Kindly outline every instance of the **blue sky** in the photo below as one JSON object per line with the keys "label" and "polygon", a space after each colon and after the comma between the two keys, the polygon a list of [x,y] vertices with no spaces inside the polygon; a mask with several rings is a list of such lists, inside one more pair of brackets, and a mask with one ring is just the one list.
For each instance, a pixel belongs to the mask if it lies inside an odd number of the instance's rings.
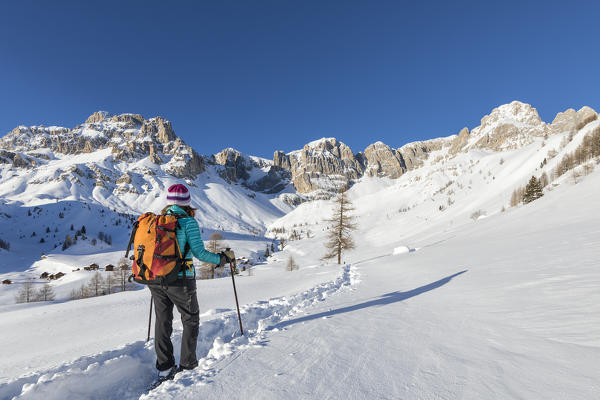
{"label": "blue sky", "polygon": [[357,152],[378,139],[395,148],[408,142],[453,134],[465,126],[472,128],[494,107],[517,99],[532,104],[547,122],[559,111],[588,105],[599,111],[600,6],[595,2],[510,1],[426,2],[382,1],[256,1],[200,2],[108,1],[2,2],[0,10],[0,135],[19,125],[41,124],[74,127],[96,110],[106,110],[114,114],[130,112],[150,117],[160,114],[171,121],[177,134],[202,154],[211,154],[230,146],[249,154],[271,158],[274,150],[292,151],[317,138],[335,136]]}

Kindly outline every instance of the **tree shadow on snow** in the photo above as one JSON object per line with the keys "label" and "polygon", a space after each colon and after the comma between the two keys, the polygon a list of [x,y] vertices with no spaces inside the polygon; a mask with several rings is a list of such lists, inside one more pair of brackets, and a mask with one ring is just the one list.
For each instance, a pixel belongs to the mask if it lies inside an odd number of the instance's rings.
{"label": "tree shadow on snow", "polygon": [[321,318],[327,318],[337,314],[341,314],[375,306],[380,306],[400,302],[438,288],[450,282],[455,277],[469,271],[467,270],[462,271],[451,275],[429,284],[408,291],[402,292],[397,291],[385,294],[376,299],[353,305],[328,311],[327,311],[281,322],[272,328],[278,328],[280,329],[295,324]]}

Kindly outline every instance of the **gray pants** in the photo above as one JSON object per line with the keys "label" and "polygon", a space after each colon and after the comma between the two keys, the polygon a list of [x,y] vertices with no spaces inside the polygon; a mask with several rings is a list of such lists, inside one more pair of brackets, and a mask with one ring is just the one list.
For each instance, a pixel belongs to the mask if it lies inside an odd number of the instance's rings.
{"label": "gray pants", "polygon": [[165,289],[158,287],[148,286],[154,299],[155,314],[156,318],[155,327],[155,349],[157,356],[156,367],[160,372],[169,369],[175,365],[175,361],[173,353],[173,345],[171,341],[173,313],[174,304],[181,315],[183,330],[180,358],[180,367],[187,369],[195,368],[198,364],[196,353],[197,340],[199,332],[199,308],[196,293],[196,279],[185,279],[185,284],[181,286],[170,286]]}

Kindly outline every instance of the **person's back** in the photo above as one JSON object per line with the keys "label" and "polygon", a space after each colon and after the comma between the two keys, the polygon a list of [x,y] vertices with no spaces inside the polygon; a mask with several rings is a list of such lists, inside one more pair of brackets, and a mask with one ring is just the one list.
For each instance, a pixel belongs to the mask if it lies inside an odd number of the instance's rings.
{"label": "person's back", "polygon": [[[197,338],[199,333],[199,309],[197,295],[197,288],[192,256],[201,261],[219,265],[223,265],[231,259],[228,255],[209,252],[205,249],[198,224],[194,217],[195,209],[190,206],[191,198],[188,189],[183,185],[177,184],[169,187],[167,197],[167,205],[163,210],[163,214],[178,215],[176,234],[181,253],[186,260],[184,270],[179,272],[177,281],[165,288],[157,285],[148,285],[154,301],[156,319],[155,328],[155,348],[157,356],[156,367],[159,372],[159,383],[166,379],[172,378],[178,370],[195,368],[198,364],[196,353]],[[171,338],[172,330],[173,310],[175,305],[181,316],[183,327],[180,362],[176,367]]]}
{"label": "person's back", "polygon": [[[188,262],[192,261],[192,255],[200,261],[212,264],[219,264],[220,260],[219,254],[213,253],[206,250],[203,243],[200,230],[197,222],[194,217],[195,210],[189,206],[181,205],[169,205],[163,209],[162,214],[169,215],[178,215],[178,226],[176,231],[177,239],[181,253]],[[194,276],[195,269],[191,263],[191,267],[181,272],[180,275],[190,276],[190,272]]]}

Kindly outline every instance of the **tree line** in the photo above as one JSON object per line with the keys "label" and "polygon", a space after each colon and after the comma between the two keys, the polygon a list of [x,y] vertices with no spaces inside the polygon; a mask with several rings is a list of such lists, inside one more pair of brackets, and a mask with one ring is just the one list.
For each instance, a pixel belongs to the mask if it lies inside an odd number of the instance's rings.
{"label": "tree line", "polygon": [[[600,128],[599,126],[583,138],[582,143],[572,152],[565,155],[553,170],[550,171],[550,178],[545,171],[538,177],[532,176],[526,185],[515,189],[511,195],[510,206],[513,207],[521,203],[526,204],[536,200],[543,196],[543,189],[552,181],[560,177],[569,171],[573,169],[573,177],[576,181],[580,174],[575,171],[576,166],[584,165],[584,173],[588,174],[594,170],[593,164],[589,164],[593,159],[600,156]],[[545,158],[539,167],[542,168],[548,163]],[[548,156],[553,157],[556,155],[556,151],[551,151]]]}
{"label": "tree line", "polygon": [[133,284],[127,281],[130,274],[130,267],[128,261],[123,257],[119,262],[117,270],[103,273],[96,271],[86,284],[81,284],[81,286],[72,290],[69,296],[70,300],[75,300],[92,297],[107,295],[128,290],[132,288]]}
{"label": "tree line", "polygon": [[36,289],[33,281],[28,280],[22,284],[16,296],[16,303],[25,303],[45,301],[51,301],[55,300],[55,295],[54,291],[52,287],[49,283],[45,283],[39,290]]}

